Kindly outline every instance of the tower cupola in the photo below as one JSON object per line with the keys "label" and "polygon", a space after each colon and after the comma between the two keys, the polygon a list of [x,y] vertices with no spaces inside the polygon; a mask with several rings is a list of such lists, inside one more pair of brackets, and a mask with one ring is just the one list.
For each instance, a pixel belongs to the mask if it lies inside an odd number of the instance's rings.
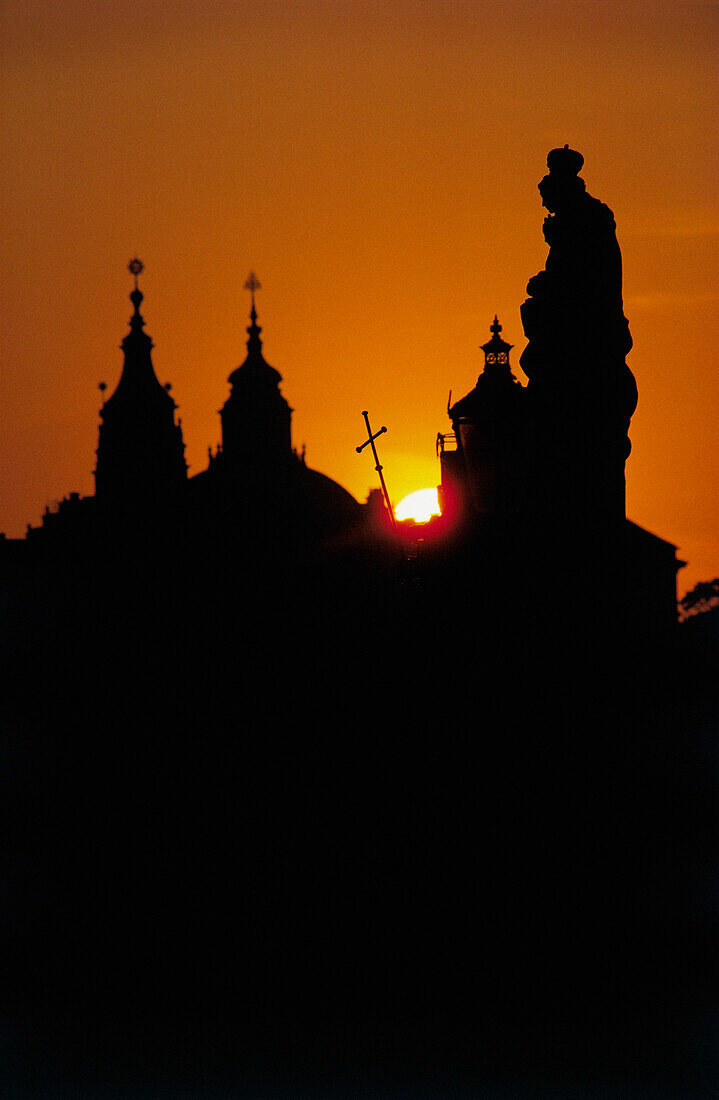
{"label": "tower cupola", "polygon": [[488,342],[481,346],[485,357],[485,370],[491,370],[496,367],[504,367],[509,368],[509,353],[513,345],[506,342],[499,335],[502,330],[502,326],[498,321],[496,314],[490,329],[492,333],[492,337]]}
{"label": "tower cupola", "polygon": [[134,311],[130,319],[130,330],[122,342],[123,368],[116,390],[102,406],[95,476],[97,500],[126,508],[156,508],[177,495],[186,480],[187,473],[181,427],[175,419],[176,405],[167,387],[159,382],[152,363],[153,342],[144,330],[145,322],[139,310],[144,298],[138,284],[138,277],[145,268],[141,261],[134,257],[127,266],[134,279],[134,287],[130,295]]}
{"label": "tower cupola", "polygon": [[[474,389],[448,409],[457,445],[456,455],[449,455],[443,467],[443,490],[445,495],[463,499],[480,515],[506,515],[516,511],[521,501],[525,440],[525,391],[511,371],[509,356],[512,345],[501,338],[502,327],[496,315],[490,327],[491,339],[481,346],[485,362]],[[445,465],[447,470],[445,490]]]}
{"label": "tower cupola", "polygon": [[222,433],[222,450],[225,464],[235,468],[263,466],[267,469],[292,458],[291,431],[291,409],[280,391],[279,385],[282,380],[280,373],[267,363],[262,352],[261,328],[257,322],[255,293],[262,286],[252,271],[243,287],[251,293],[250,324],[247,328],[247,352],[244,362],[228,376],[231,392],[221,411]]}

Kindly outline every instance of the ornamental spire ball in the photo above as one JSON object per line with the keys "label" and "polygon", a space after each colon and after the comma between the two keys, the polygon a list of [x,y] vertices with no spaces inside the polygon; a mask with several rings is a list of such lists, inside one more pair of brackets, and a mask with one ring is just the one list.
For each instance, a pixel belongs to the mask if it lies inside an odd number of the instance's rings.
{"label": "ornamental spire ball", "polygon": [[137,281],[138,275],[142,273],[144,269],[144,264],[136,256],[128,263],[128,271],[135,277],[135,285],[137,285]]}

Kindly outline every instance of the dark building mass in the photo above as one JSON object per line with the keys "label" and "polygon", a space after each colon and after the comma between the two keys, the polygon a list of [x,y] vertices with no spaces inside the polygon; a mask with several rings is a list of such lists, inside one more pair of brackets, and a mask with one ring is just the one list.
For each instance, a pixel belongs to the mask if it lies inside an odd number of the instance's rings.
{"label": "dark building mass", "polygon": [[695,773],[695,749],[715,723],[703,654],[682,642],[676,620],[676,548],[626,519],[625,470],[637,387],[626,361],[632,343],[622,301],[621,257],[611,210],[585,192],[581,156],[566,147],[551,151],[541,189],[549,254],[522,304],[524,385],[513,375],[510,345],[495,315],[475,389],[451,405],[437,441],[441,514],[425,524],[394,523],[378,489],[362,504],[295,450],[281,374],[265,360],[252,273],[246,358],[230,375],[219,444],[202,472],[189,477],[177,405],[155,374],[136,260],[121,378],[101,407],[94,496],[71,494],[22,539],[0,545],[8,758],[6,798],[17,855],[6,924],[13,940],[11,1074],[25,1098],[53,1095],[389,1097],[531,1095],[562,1083],[569,1095],[665,1095],[708,1072],[707,1031],[716,960],[698,893],[717,850],[706,822],[713,794]]}

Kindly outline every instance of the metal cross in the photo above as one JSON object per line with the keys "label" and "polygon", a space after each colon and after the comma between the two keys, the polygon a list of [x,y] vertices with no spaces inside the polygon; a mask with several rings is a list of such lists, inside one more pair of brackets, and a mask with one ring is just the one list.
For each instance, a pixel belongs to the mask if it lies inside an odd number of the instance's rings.
{"label": "metal cross", "polygon": [[376,463],[375,468],[378,473],[384,499],[391,521],[393,529],[396,530],[396,521],[382,472],[383,468],[379,460],[374,440],[387,431],[385,425],[373,434],[371,430],[368,412],[363,410],[362,414],[365,420],[368,434],[368,439],[362,444],[356,447],[356,453],[361,453],[365,447],[370,446]]}
{"label": "metal cross", "polygon": [[251,271],[245,284],[243,287],[251,292],[252,300],[252,307],[254,310],[255,302],[255,290],[261,289],[261,285],[254,272],[255,271]]}

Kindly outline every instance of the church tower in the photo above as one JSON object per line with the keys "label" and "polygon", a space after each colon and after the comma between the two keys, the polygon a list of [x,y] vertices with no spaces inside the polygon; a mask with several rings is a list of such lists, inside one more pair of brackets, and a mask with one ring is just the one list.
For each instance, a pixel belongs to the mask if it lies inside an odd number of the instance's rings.
{"label": "church tower", "polygon": [[486,362],[474,389],[448,410],[458,450],[447,455],[448,474],[460,475],[463,482],[463,493],[480,516],[509,515],[521,507],[522,491],[524,440],[524,389],[512,373],[508,355],[513,346],[501,338],[502,327],[496,315],[490,329],[493,337],[481,347]]}
{"label": "church tower", "polygon": [[251,293],[250,324],[248,328],[247,354],[244,362],[228,376],[232,391],[221,411],[223,464],[227,471],[247,472],[251,471],[256,475],[276,470],[293,458],[291,439],[291,409],[279,389],[282,375],[265,361],[262,351],[261,328],[257,323],[255,293],[261,286],[254,273],[250,273],[245,286]]}
{"label": "church tower", "polygon": [[102,506],[121,513],[162,511],[180,498],[186,481],[187,473],[181,427],[175,418],[176,405],[169,393],[169,386],[163,387],[156,377],[151,356],[153,345],[151,338],[143,331],[145,322],[140,312],[143,295],[138,286],[138,276],[143,270],[142,262],[134,258],[127,267],[136,282],[130,298],[134,308],[129,331],[121,346],[124,356],[123,370],[117,388],[101,409],[95,480],[97,501]]}

